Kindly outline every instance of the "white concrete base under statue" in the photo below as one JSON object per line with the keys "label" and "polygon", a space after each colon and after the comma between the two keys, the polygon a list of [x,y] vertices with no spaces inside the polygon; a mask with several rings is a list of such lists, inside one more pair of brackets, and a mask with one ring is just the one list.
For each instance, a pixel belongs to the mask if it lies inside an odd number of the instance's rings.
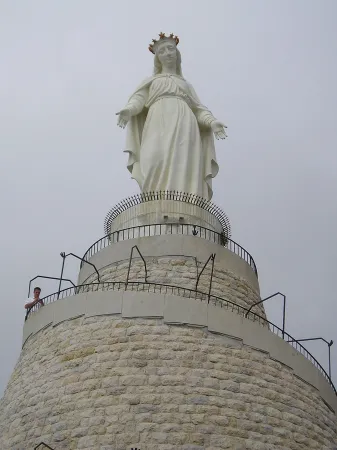
{"label": "white concrete base under statue", "polygon": [[113,233],[116,231],[133,227],[156,224],[174,224],[178,227],[182,225],[197,225],[218,233],[222,233],[223,229],[221,224],[217,218],[212,213],[197,205],[189,203],[172,200],[154,200],[138,204],[129,208],[125,211],[119,214],[113,221],[110,228],[109,233]]}

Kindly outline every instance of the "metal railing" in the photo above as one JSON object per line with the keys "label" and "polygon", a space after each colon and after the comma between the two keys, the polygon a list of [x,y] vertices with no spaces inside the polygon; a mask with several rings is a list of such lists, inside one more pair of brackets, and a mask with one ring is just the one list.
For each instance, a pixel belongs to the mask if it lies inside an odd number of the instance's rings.
{"label": "metal railing", "polygon": [[175,191],[154,191],[152,192],[146,192],[134,195],[122,200],[115,206],[111,208],[105,219],[104,228],[106,235],[110,233],[113,220],[119,215],[128,209],[140,204],[160,200],[168,200],[187,203],[198,207],[206,211],[215,216],[221,225],[224,233],[227,237],[230,237],[231,229],[229,220],[226,214],[217,206],[210,201],[198,195]]}
{"label": "metal railing", "polygon": [[283,323],[282,327],[283,333],[283,338],[284,336],[285,327],[286,307],[286,296],[280,292],[277,292],[263,299],[262,299],[255,303],[251,305],[246,314],[245,317],[247,317],[252,308],[261,304],[277,296],[281,296],[283,300]]}
{"label": "metal railing", "polygon": [[130,271],[131,267],[132,259],[134,250],[138,250],[137,251],[144,265],[144,269],[145,273],[144,277],[144,281],[147,282],[148,276],[147,265],[145,260],[142,254],[137,245],[136,245],[131,248],[131,250],[129,260],[128,270],[125,285],[127,287],[129,280]]}
{"label": "metal railing", "polygon": [[34,450],[39,450],[37,449],[43,450],[45,449],[54,450],[54,449],[45,443],[43,442],[42,442],[39,444],[35,447],[34,446]]}
{"label": "metal railing", "polygon": [[206,268],[209,262],[211,261],[211,272],[209,284],[208,298],[208,302],[210,301],[212,286],[213,275],[214,269],[214,263],[216,254],[211,254],[210,256],[205,263],[197,277],[195,290],[198,291],[198,286],[201,276]]}
{"label": "metal railing", "polygon": [[[134,239],[142,237],[146,237],[162,235],[187,235],[196,236],[218,244],[226,248],[233,253],[237,255],[248,263],[258,277],[257,268],[253,257],[241,246],[231,239],[225,236],[224,233],[219,233],[215,231],[199,225],[172,223],[168,223],[166,224],[157,224],[141,225],[119,230],[109,234],[98,240],[88,248],[83,257],[86,262],[96,253],[111,244],[130,239]],[[80,266],[83,267],[83,261]]]}
{"label": "metal railing", "polygon": [[[59,298],[63,298],[82,293],[113,290],[134,291],[177,295],[183,297],[196,299],[207,302],[236,313],[263,326],[266,326],[272,332],[289,344],[310,361],[321,373],[330,384],[337,396],[336,389],[330,377],[323,367],[305,347],[297,340],[278,326],[256,313],[251,311],[247,308],[223,298],[188,288],[171,285],[155,283],[135,281],[128,281],[127,286],[123,280],[116,282],[106,282],[85,284],[65,289],[60,292],[56,292],[43,298],[44,305],[55,302]],[[30,314],[39,309],[37,305],[35,305],[27,311],[26,320]]]}

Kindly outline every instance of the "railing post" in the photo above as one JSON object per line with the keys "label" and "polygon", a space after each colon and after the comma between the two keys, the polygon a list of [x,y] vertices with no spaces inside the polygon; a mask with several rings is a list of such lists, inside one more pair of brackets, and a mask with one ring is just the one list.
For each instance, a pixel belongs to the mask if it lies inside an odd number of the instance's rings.
{"label": "railing post", "polygon": [[136,245],[131,248],[128,270],[125,285],[125,291],[127,288],[128,284],[132,258],[134,249],[136,249],[138,252],[144,264],[145,272],[145,284],[147,281],[147,267],[146,262],[144,258],[137,245]]}
{"label": "railing post", "polygon": [[60,277],[59,284],[57,299],[59,299],[61,288],[62,281],[64,268],[65,262],[65,252],[61,252],[60,255],[62,258],[62,264]]}
{"label": "railing post", "polygon": [[333,345],[333,341],[332,340],[329,342],[325,339],[321,337],[317,337],[313,338],[309,338],[294,340],[292,339],[287,341],[290,343],[295,341],[297,342],[314,341],[321,340],[327,344],[328,346],[328,365],[329,377],[331,381],[331,346]]}
{"label": "railing post", "polygon": [[329,344],[328,342],[328,351],[329,367],[329,375],[331,381],[331,346],[333,345],[333,341],[331,340]]}
{"label": "railing post", "polygon": [[43,442],[42,442],[39,444],[35,447],[34,446],[34,450],[40,449],[38,448],[42,446],[42,445],[46,448],[50,450],[55,450],[53,449],[48,445]]}
{"label": "railing post", "polygon": [[283,318],[282,333],[282,337],[284,340],[285,330],[285,324],[286,308],[286,297],[285,295],[280,293],[280,294],[283,298]]}
{"label": "railing post", "polygon": [[92,266],[96,272],[98,281],[100,284],[100,276],[98,270],[94,264],[84,259],[73,253],[69,253],[65,255],[64,253],[61,253],[61,255],[64,259],[69,256],[72,256],[87,264]]}
{"label": "railing post", "polygon": [[210,260],[212,260],[212,265],[210,283],[208,297],[208,303],[210,299],[210,294],[212,285],[212,281],[214,266],[214,261],[216,254],[214,254],[212,253],[204,265],[200,273],[198,274],[196,282],[196,287],[195,289],[197,292],[198,288],[198,284],[200,280],[200,278],[207,265]]}
{"label": "railing post", "polygon": [[251,305],[247,311],[245,315],[246,319],[248,315],[253,307],[258,305],[278,295],[281,295],[283,298],[283,312],[282,331],[282,337],[284,340],[285,332],[285,326],[286,306],[286,296],[280,292],[275,293]]}
{"label": "railing post", "polygon": [[212,286],[212,281],[214,269],[215,254],[213,254],[211,259],[212,261],[211,275],[210,280],[209,288],[208,299],[208,303],[210,303],[211,292]]}

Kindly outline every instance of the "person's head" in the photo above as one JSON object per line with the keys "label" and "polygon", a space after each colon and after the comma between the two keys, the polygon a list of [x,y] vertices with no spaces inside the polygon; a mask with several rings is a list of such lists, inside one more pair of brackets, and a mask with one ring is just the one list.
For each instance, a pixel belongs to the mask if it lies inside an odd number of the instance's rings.
{"label": "person's head", "polygon": [[163,66],[172,68],[174,66],[177,74],[178,75],[182,76],[181,61],[181,55],[173,39],[163,39],[156,43],[155,49],[154,66],[154,76],[162,73]]}
{"label": "person's head", "polygon": [[41,292],[41,288],[39,287],[35,287],[33,293],[34,293],[34,297],[35,299],[39,298]]}

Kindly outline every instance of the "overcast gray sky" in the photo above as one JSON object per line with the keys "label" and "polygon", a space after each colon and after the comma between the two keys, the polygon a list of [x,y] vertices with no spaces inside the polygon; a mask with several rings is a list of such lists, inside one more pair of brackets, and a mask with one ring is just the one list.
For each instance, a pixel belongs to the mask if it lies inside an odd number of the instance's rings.
{"label": "overcast gray sky", "polygon": [[[287,329],[298,338],[318,336],[336,340],[333,348],[333,378],[337,383],[337,315],[336,292],[337,256],[336,234],[337,226],[337,150],[337,63],[337,2],[333,0],[247,0],[169,1],[57,0],[0,0],[0,167],[1,235],[0,395],[4,389],[20,352],[24,309],[29,279],[38,274],[59,276],[62,251],[83,254],[94,241],[103,236],[103,220],[108,209],[123,198],[139,191],[126,168],[126,156],[122,151],[126,133],[116,126],[115,112],[124,106],[129,95],[140,81],[151,74],[154,60],[146,47],[159,31],[173,32],[180,37],[184,76],[192,83],[203,103],[228,125],[229,139],[216,144],[220,172],[214,183],[214,200],[230,216],[233,238],[254,255],[259,271],[262,297],[280,291],[287,295]],[[276,299],[267,305],[270,320],[281,324],[281,301]],[[327,346],[317,343],[307,346],[327,368]],[[75,280],[79,264],[68,260],[65,275]],[[57,282],[40,282],[44,295],[57,291]]]}

